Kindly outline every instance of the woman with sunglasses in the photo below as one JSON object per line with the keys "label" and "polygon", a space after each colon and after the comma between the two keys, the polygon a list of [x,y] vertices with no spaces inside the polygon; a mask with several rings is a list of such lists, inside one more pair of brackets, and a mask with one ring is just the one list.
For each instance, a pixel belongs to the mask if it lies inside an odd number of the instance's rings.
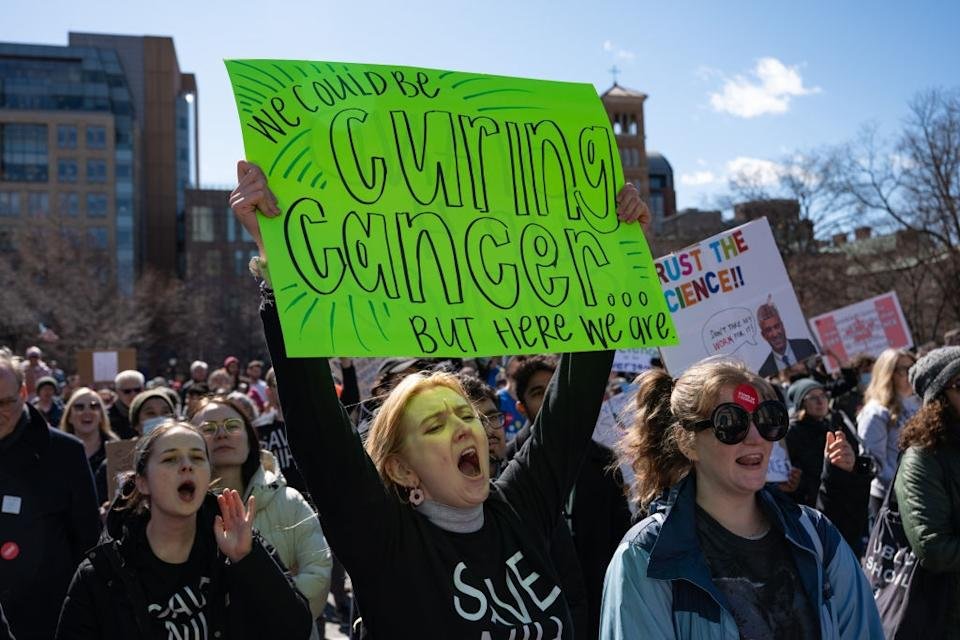
{"label": "woman with sunglasses", "polygon": [[203,399],[191,422],[204,438],[211,457],[213,477],[219,479],[218,488],[235,490],[246,500],[253,496],[257,505],[254,527],[276,550],[278,555],[290,572],[297,587],[308,600],[314,619],[321,616],[329,592],[332,563],[331,555],[316,514],[300,493],[287,485],[274,457],[269,451],[261,450],[254,428],[231,392],[230,396],[216,396]]}
{"label": "woman with sunglasses", "polygon": [[800,505],[764,485],[772,444],[785,436],[789,424],[787,411],[767,382],[746,370],[741,363],[711,358],[690,367],[675,383],[663,369],[645,372],[638,380],[636,421],[621,442],[621,456],[636,472],[631,494],[646,517],[626,534],[608,567],[604,590],[600,637],[606,639],[651,638],[865,638],[883,637],[872,595],[855,557],[833,526],[820,513]]}
{"label": "woman with sunglasses", "polygon": [[98,474],[99,469],[106,459],[106,442],[119,439],[112,430],[106,410],[100,396],[89,387],[81,387],[73,392],[68,401],[59,424],[60,430],[74,435],[82,441],[90,468],[96,479],[98,505],[108,500],[106,478],[106,473]]}
{"label": "woman with sunglasses", "polygon": [[869,515],[875,517],[881,506],[899,463],[900,451],[898,441],[902,427],[920,409],[920,402],[909,382],[908,372],[916,360],[912,353],[898,349],[887,349],[880,354],[874,364],[870,382],[864,394],[864,405],[857,417],[857,430],[865,452],[874,458],[877,473],[870,487]]}

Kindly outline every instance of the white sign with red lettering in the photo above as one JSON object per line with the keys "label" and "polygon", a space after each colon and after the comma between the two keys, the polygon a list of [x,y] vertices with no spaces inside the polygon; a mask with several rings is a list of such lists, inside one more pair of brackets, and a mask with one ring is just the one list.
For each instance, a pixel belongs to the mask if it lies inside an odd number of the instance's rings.
{"label": "white sign with red lettering", "polygon": [[815,317],[810,320],[810,326],[817,336],[827,357],[825,362],[829,370],[837,370],[838,364],[832,355],[844,363],[862,352],[876,357],[886,348],[907,349],[913,347],[913,339],[899,302],[896,292],[892,291]]}

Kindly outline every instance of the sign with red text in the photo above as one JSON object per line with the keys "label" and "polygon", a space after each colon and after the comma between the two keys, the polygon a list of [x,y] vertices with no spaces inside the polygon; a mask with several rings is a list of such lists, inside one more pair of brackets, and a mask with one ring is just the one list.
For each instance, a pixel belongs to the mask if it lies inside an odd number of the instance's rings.
{"label": "sign with red text", "polygon": [[913,340],[896,293],[892,291],[812,318],[810,324],[824,350],[826,364],[829,370],[836,370],[840,363],[845,363],[858,354],[868,354],[875,357],[887,348],[908,349],[913,346]]}
{"label": "sign with red text", "polygon": [[775,375],[781,370],[816,354],[818,350],[812,339],[768,222],[765,217],[708,238],[697,244],[658,259],[654,264],[680,340],[679,346],[661,348],[664,363],[672,375],[677,376],[695,362],[711,356],[729,356],[742,361],[753,371],[765,377]]}

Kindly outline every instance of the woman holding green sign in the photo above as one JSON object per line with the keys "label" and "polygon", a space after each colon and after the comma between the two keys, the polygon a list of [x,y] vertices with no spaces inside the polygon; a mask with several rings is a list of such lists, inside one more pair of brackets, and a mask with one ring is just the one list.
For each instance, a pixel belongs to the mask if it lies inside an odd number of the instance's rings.
{"label": "woman holding green sign", "polygon": [[[490,482],[488,447],[483,425],[455,377],[444,373],[409,375],[388,395],[374,420],[364,448],[338,400],[326,358],[288,359],[269,282],[265,282],[261,315],[276,374],[291,447],[315,501],[328,540],[352,578],[365,630],[375,638],[421,637],[471,639],[534,637],[572,639],[570,616],[546,547],[563,503],[575,481],[596,422],[614,353],[610,352],[564,354],[528,441],[495,483]],[[280,212],[260,168],[242,161],[238,165],[239,183],[230,200],[235,214],[260,246],[261,264],[265,259],[256,210],[273,217]],[[649,222],[649,213],[632,184],[619,192],[617,214],[622,222]]]}

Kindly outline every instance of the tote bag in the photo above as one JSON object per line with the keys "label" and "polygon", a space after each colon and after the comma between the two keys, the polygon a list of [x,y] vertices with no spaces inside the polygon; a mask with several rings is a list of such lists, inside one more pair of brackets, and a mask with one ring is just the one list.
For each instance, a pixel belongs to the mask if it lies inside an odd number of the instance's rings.
{"label": "tote bag", "polygon": [[888,640],[932,639],[945,637],[944,614],[948,607],[957,605],[946,602],[945,595],[949,592],[941,575],[931,573],[920,566],[905,534],[894,489],[895,477],[891,482],[871,533],[862,565],[873,592],[884,630],[884,637]]}

